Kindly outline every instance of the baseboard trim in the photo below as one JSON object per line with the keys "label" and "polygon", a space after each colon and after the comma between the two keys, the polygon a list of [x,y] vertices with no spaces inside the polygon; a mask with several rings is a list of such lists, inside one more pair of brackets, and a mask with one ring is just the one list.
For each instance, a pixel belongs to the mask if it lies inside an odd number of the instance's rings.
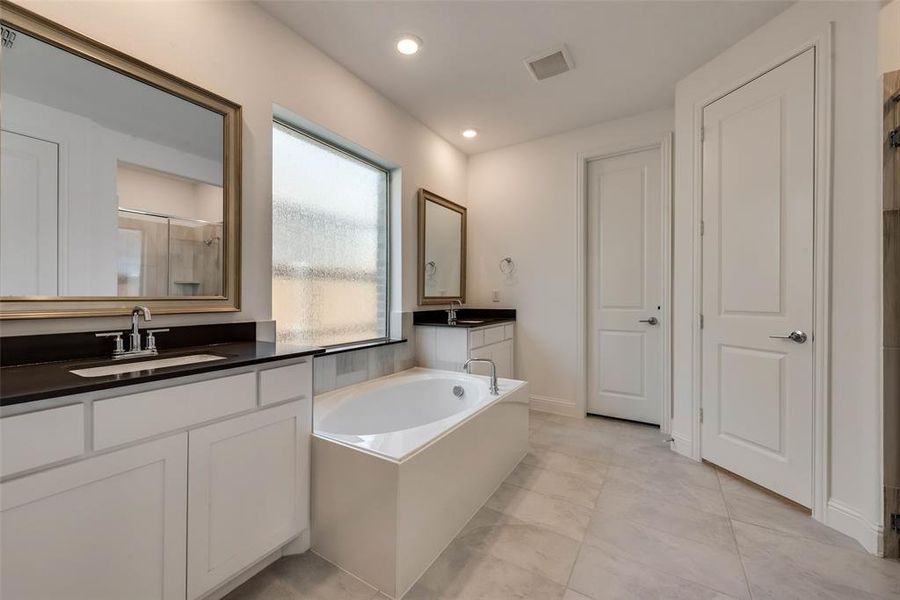
{"label": "baseboard trim", "polygon": [[579,413],[577,405],[575,402],[553,397],[532,394],[529,398],[530,402],[530,406],[533,410],[566,416],[580,418],[586,416]]}
{"label": "baseboard trim", "polygon": [[834,529],[857,540],[869,552],[879,556],[883,556],[883,526],[868,521],[859,511],[831,498],[827,504],[825,515],[825,524]]}

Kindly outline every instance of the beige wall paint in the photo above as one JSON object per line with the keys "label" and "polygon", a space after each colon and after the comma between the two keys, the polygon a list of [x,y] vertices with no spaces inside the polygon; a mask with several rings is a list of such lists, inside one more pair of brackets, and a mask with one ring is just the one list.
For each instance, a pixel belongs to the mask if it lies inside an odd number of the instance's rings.
{"label": "beige wall paint", "polygon": [[[657,139],[674,128],[673,110],[661,110],[625,119],[605,123],[473,156],[469,163],[469,225],[468,260],[469,304],[481,306],[513,307],[517,309],[515,376],[529,381],[531,394],[562,412],[577,415],[578,373],[576,270],[577,155],[583,153]],[[517,268],[511,278],[500,272],[499,261],[507,255],[514,259]],[[498,290],[501,299],[500,303],[492,303],[492,290]]]}
{"label": "beige wall paint", "polygon": [[[21,0],[21,5],[77,31],[243,105],[243,253],[242,312],[232,314],[159,316],[159,326],[225,321],[267,320],[271,313],[271,127],[273,102],[354,142],[403,169],[398,210],[394,209],[395,233],[393,247],[396,260],[393,283],[394,310],[411,310],[415,304],[416,189],[423,187],[465,205],[466,156],[252,3],[244,2],[157,2],[143,1],[99,2],[91,0],[76,2]],[[122,326],[124,319],[64,319],[3,322],[2,335],[107,329]]]}
{"label": "beige wall paint", "polygon": [[693,325],[697,308],[693,304],[693,230],[698,217],[693,211],[694,105],[776,61],[834,26],[833,174],[831,324],[831,392],[829,412],[829,523],[860,539],[870,550],[876,541],[878,527],[882,525],[881,502],[881,244],[881,93],[877,36],[879,4],[874,2],[808,2],[797,4],[680,82],[676,90],[676,125],[674,223],[674,392],[675,412],[672,434],[689,444],[693,440],[695,417],[692,413]]}
{"label": "beige wall paint", "polygon": [[882,74],[900,69],[900,0],[894,0],[882,7],[879,18],[879,58]]}

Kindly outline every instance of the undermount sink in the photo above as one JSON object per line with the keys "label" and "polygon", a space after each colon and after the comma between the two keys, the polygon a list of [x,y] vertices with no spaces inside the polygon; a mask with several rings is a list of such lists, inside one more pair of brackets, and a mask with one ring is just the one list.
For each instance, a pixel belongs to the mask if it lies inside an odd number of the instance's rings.
{"label": "undermount sink", "polygon": [[473,325],[480,324],[485,322],[485,320],[471,319],[457,319],[456,323],[460,325]]}
{"label": "undermount sink", "polygon": [[227,357],[211,354],[196,354],[185,356],[153,359],[123,364],[116,364],[71,370],[70,373],[83,377],[97,377],[122,374],[171,367],[199,363],[222,360]]}

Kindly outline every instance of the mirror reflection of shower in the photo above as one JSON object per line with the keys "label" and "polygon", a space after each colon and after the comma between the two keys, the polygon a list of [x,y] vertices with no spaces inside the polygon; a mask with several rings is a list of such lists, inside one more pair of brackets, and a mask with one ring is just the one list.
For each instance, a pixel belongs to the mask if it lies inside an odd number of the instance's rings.
{"label": "mirror reflection of shower", "polygon": [[123,296],[216,296],[222,294],[222,223],[206,221],[119,207],[118,295]]}

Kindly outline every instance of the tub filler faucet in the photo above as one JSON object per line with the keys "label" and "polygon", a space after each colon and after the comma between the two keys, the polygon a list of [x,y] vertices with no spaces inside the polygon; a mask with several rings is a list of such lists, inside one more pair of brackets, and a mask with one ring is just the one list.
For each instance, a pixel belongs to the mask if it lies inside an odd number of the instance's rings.
{"label": "tub filler faucet", "polygon": [[463,370],[471,374],[470,368],[470,364],[480,362],[489,364],[491,368],[490,383],[489,391],[493,395],[499,395],[499,391],[495,364],[491,359],[477,358],[472,358],[467,360],[463,366]]}

